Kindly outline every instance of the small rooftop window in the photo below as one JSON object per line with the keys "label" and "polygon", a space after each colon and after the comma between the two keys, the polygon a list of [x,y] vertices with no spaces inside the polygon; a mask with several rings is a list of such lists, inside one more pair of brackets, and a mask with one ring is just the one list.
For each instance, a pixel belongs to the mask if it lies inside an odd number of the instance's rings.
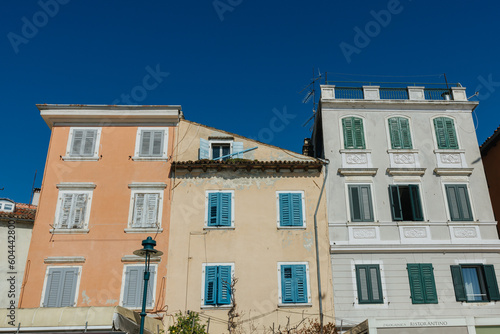
{"label": "small rooftop window", "polygon": [[0,211],[7,212],[13,212],[15,207],[15,202],[8,199],[0,199]]}

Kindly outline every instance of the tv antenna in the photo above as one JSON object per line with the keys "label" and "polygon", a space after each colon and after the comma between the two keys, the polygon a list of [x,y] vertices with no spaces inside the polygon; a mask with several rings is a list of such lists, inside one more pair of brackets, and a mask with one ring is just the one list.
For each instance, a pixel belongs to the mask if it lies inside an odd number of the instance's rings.
{"label": "tv antenna", "polygon": [[304,91],[308,91],[307,92],[301,102],[305,104],[312,100],[313,102],[312,114],[310,118],[301,126],[305,127],[315,116],[316,112],[317,101],[316,103],[316,82],[322,79],[322,75],[319,69],[318,68],[318,73],[316,77],[314,66],[313,69],[313,76],[309,84],[303,89],[298,93],[300,94],[304,92]]}

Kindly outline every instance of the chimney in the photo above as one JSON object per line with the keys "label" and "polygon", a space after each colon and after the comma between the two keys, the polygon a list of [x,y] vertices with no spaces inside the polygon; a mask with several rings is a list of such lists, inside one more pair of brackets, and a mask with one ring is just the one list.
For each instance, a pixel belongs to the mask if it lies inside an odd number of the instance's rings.
{"label": "chimney", "polygon": [[304,140],[304,144],[302,150],[302,154],[307,156],[311,156],[313,155],[313,151],[312,147],[311,140],[310,138],[305,138]]}
{"label": "chimney", "polygon": [[33,205],[37,206],[39,202],[40,193],[41,189],[39,188],[34,188],[33,191],[31,205]]}

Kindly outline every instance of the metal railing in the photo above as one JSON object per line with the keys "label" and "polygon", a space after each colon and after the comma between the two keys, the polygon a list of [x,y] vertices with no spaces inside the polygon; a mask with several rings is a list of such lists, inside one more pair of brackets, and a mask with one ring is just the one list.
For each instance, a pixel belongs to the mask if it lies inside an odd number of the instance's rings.
{"label": "metal railing", "polygon": [[380,98],[380,99],[399,100],[408,100],[409,98],[408,94],[408,90],[405,88],[379,88]]}
{"label": "metal railing", "polygon": [[452,96],[451,89],[428,88],[425,88],[424,91],[424,95],[426,100],[451,100]]}
{"label": "metal railing", "polygon": [[359,87],[335,87],[335,99],[364,99],[363,88]]}

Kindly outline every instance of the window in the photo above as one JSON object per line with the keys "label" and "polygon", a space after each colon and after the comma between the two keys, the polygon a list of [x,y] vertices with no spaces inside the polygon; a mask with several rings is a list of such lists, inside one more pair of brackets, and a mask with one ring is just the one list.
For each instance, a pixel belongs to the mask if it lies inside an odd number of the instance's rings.
{"label": "window", "polygon": [[409,124],[409,120],[405,118],[401,117],[393,117],[388,120],[390,137],[391,141],[392,149],[412,149],[412,144]]}
{"label": "window", "polygon": [[415,304],[423,304],[438,303],[438,299],[436,289],[434,277],[432,264],[407,264],[408,275],[410,287],[412,303]]}
{"label": "window", "polygon": [[54,228],[67,229],[82,229],[86,227],[86,222],[88,221],[90,194],[89,192],[60,192],[60,202],[59,215]]}
{"label": "window", "polygon": [[135,160],[167,160],[168,128],[161,128],[141,127],[138,128],[136,141],[135,154],[133,158]]}
{"label": "window", "polygon": [[204,265],[203,270],[203,290],[202,305],[212,306],[227,305],[231,305],[231,286],[233,274],[233,264],[226,264],[224,265]]}
{"label": "window", "polygon": [[157,224],[158,220],[158,208],[160,194],[156,193],[136,193],[134,197],[134,210],[132,223],[132,227],[154,228]]}
{"label": "window", "polygon": [[450,118],[446,117],[440,117],[434,119],[434,125],[438,147],[440,149],[458,149],[458,142],[455,130],[454,124],[454,120]]}
{"label": "window", "polygon": [[381,282],[379,264],[372,264],[368,265],[355,265],[356,274],[356,278],[358,295],[358,302],[361,304],[368,304],[383,303],[383,298]]}
{"label": "window", "polygon": [[0,211],[11,212],[15,211],[14,210],[15,204],[13,201],[6,199],[0,199]]}
{"label": "window", "polygon": [[459,265],[451,265],[451,272],[457,301],[477,302],[500,301],[500,294],[498,289],[498,285],[493,265],[473,264],[463,264]]}
{"label": "window", "polygon": [[472,221],[473,219],[471,207],[468,194],[467,185],[459,184],[449,184],[445,186],[447,199],[448,201],[448,205],[450,216],[451,221]]}
{"label": "window", "polygon": [[233,202],[234,196],[233,191],[208,191],[206,197],[206,221],[205,225],[208,227],[229,227],[233,226],[234,220],[233,214],[234,210]]}
{"label": "window", "polygon": [[347,117],[342,119],[343,132],[344,136],[344,149],[365,149],[365,145],[363,125],[363,119],[356,117]]}
{"label": "window", "polygon": [[[229,159],[238,158],[243,158],[243,153],[238,153],[243,151],[243,142],[234,142],[231,136],[230,139],[220,139],[206,140],[200,137],[200,142],[199,159],[225,160]],[[222,159],[218,159],[222,157],[226,157]]]}
{"label": "window", "polygon": [[393,220],[398,221],[422,221],[423,219],[422,208],[419,191],[419,185],[391,185],[389,188],[389,194],[391,202]]}
{"label": "window", "polygon": [[68,143],[64,160],[97,160],[98,158],[99,144],[101,132],[101,128],[70,128]]}
{"label": "window", "polygon": [[[124,280],[122,292],[122,307],[138,308],[142,307],[144,286],[144,265],[128,265],[124,267]],[[156,274],[156,265],[150,265],[150,277],[148,283],[148,288],[146,302],[146,307],[151,308],[154,306],[154,302]]]}
{"label": "window", "polygon": [[297,192],[277,192],[278,206],[278,227],[305,227],[304,210],[304,193],[301,191]]}
{"label": "window", "polygon": [[166,184],[159,182],[154,182],[146,183],[138,182],[127,185],[131,189],[131,193],[128,228],[124,231],[128,233],[157,232],[162,232],[161,226],[163,195]]}
{"label": "window", "polygon": [[374,218],[372,206],[371,192],[370,185],[348,185],[350,207],[351,221],[356,222],[372,222]]}
{"label": "window", "polygon": [[71,307],[76,306],[77,293],[76,292],[80,267],[48,267],[43,299],[42,303],[42,307]]}
{"label": "window", "polygon": [[311,303],[309,283],[308,280],[309,272],[308,263],[279,263],[278,265],[280,289],[279,302],[282,304],[292,304]]}

